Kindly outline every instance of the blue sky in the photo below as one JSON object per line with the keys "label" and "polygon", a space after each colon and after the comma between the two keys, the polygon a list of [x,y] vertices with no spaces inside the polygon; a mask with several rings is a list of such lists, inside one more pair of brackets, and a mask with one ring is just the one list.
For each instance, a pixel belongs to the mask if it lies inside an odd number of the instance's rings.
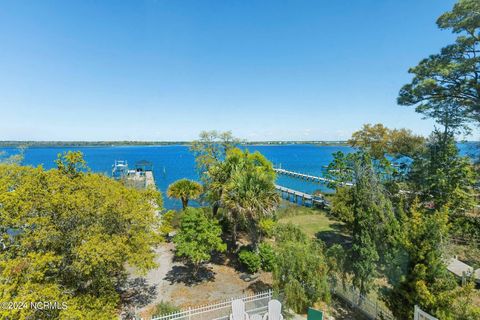
{"label": "blue sky", "polygon": [[395,101],[400,87],[410,79],[407,69],[454,40],[454,35],[436,28],[435,19],[453,6],[454,1],[441,0],[273,1],[261,0],[173,1],[3,1],[0,10],[0,140],[192,140],[204,129],[232,130],[235,135],[251,140],[335,140],[347,138],[364,123],[381,122],[390,127],[405,127],[426,135],[433,127],[432,121],[424,120],[409,107],[398,106]]}

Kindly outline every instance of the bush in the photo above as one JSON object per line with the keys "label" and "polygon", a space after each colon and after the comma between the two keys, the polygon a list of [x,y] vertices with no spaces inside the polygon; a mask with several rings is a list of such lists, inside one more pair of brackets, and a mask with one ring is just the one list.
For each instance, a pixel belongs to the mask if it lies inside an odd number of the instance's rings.
{"label": "bush", "polygon": [[279,244],[276,250],[276,260],[273,272],[273,280],[274,288],[279,291],[283,291],[285,307],[290,308],[298,313],[305,312],[308,307],[313,305],[319,301],[329,302],[329,292],[327,278],[327,273],[328,269],[325,260],[322,247],[314,241],[302,242],[287,241]]}
{"label": "bush", "polygon": [[278,243],[287,242],[297,242],[306,243],[308,242],[308,238],[304,232],[297,226],[291,223],[287,223],[289,224],[278,224],[275,229],[275,238]]}
{"label": "bush", "polygon": [[210,260],[214,251],[221,252],[226,252],[226,246],[221,237],[222,231],[216,219],[212,219],[206,216],[201,208],[193,208],[187,207],[182,215],[180,227],[178,232],[173,239],[176,246],[176,250],[175,255],[186,260],[190,263],[194,265],[194,275],[197,277],[200,265]]}
{"label": "bush", "polygon": [[160,232],[163,238],[167,238],[168,234],[172,232],[174,229],[172,222],[174,220],[176,213],[174,210],[169,210],[169,211],[162,215],[161,219]]}
{"label": "bush", "polygon": [[262,234],[269,238],[270,238],[273,236],[276,224],[276,223],[273,219],[267,218],[259,221],[259,228]]}
{"label": "bush", "polygon": [[155,311],[154,316],[160,316],[164,315],[169,314],[180,311],[180,309],[171,303],[170,302],[162,301],[155,306]]}
{"label": "bush", "polygon": [[275,263],[276,258],[275,253],[273,247],[269,244],[265,243],[261,243],[259,246],[259,255],[261,262],[261,266],[263,270],[269,272],[273,270]]}
{"label": "bush", "polygon": [[247,268],[250,273],[254,273],[258,271],[260,269],[261,265],[261,261],[260,257],[257,253],[244,249],[240,251],[239,256],[239,261]]}

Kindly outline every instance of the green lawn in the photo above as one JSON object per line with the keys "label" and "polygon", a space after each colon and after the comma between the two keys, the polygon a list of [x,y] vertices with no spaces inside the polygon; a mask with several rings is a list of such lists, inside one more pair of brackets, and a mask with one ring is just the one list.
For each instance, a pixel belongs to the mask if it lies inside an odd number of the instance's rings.
{"label": "green lawn", "polygon": [[343,223],[328,217],[325,211],[318,209],[314,209],[301,206],[289,205],[288,206],[279,210],[278,213],[280,223],[292,223],[298,226],[308,235],[312,237],[317,237],[321,234],[333,234],[340,233],[343,226]]}

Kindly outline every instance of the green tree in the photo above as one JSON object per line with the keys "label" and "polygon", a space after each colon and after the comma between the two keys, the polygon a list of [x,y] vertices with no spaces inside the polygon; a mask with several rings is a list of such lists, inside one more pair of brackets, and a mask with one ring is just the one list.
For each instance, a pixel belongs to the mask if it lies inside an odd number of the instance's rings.
{"label": "green tree", "polygon": [[293,241],[284,241],[277,244],[277,252],[276,261],[273,271],[274,289],[283,291],[285,304],[296,312],[305,312],[307,308],[322,300],[328,302],[330,298],[327,277],[327,266],[322,246],[316,242],[312,241],[303,242]]}
{"label": "green tree", "polygon": [[361,130],[354,132],[348,142],[353,147],[359,148],[364,152],[368,153],[375,159],[380,160],[384,160],[387,155],[394,157],[407,156],[411,157],[421,150],[422,150],[426,140],[422,137],[414,134],[409,130],[405,129],[390,129],[381,124],[377,124],[373,125],[369,124],[365,124]]}
{"label": "green tree", "polygon": [[185,179],[181,179],[176,181],[169,186],[167,190],[167,197],[172,198],[180,199],[182,202],[183,211],[187,208],[189,200],[194,199],[198,199],[203,192],[203,186],[197,182],[191,180]]}
{"label": "green tree", "polygon": [[286,224],[282,223],[277,225],[275,229],[275,240],[277,243],[292,242],[296,242],[307,243],[308,239],[307,235],[297,226],[291,223]]}
{"label": "green tree", "polygon": [[437,307],[436,314],[439,319],[454,320],[473,320],[480,319],[480,306],[475,301],[479,299],[479,294],[477,290],[475,290],[475,283],[474,279],[472,279],[465,285],[439,294],[437,301]]}
{"label": "green tree", "polygon": [[353,210],[352,247],[349,252],[349,258],[352,262],[351,267],[351,271],[353,275],[353,284],[359,289],[361,294],[366,294],[370,291],[377,269],[378,263],[383,263],[388,255],[390,248],[395,241],[395,234],[398,229],[398,223],[394,214],[393,208],[389,199],[386,195],[386,191],[373,167],[372,161],[368,155],[359,153],[354,163],[355,180],[355,184],[352,188]]}
{"label": "green tree", "polygon": [[424,59],[416,66],[408,70],[414,76],[411,83],[404,85],[400,91],[398,101],[400,105],[416,106],[416,111],[433,118],[447,128],[454,130],[464,127],[472,119],[480,121],[480,2],[476,0],[459,0],[451,11],[445,13],[437,19],[437,26],[442,29],[449,29],[454,33],[458,34],[455,43],[442,48],[440,53],[432,55]]}
{"label": "green tree", "polygon": [[[212,168],[219,165],[226,157],[228,151],[239,145],[242,141],[239,139],[234,137],[230,131],[220,132],[214,130],[212,131],[202,131],[198,140],[193,141],[190,148],[191,152],[194,153],[196,165],[202,181],[205,186],[206,197],[212,206],[213,215],[216,216],[220,207],[220,201],[222,193],[222,188],[217,188],[210,186],[212,184],[218,183],[228,175],[228,172],[221,172],[217,170],[213,172]],[[212,176],[215,172],[216,176]],[[212,180],[213,178],[217,180]]]}
{"label": "green tree", "polygon": [[173,225],[175,217],[176,219],[177,212],[174,210],[170,210],[163,214],[162,215],[160,220],[161,222],[159,230],[159,231],[163,238],[163,240],[174,230],[174,226]]}
{"label": "green tree", "polygon": [[448,233],[448,210],[444,209],[432,213],[421,209],[416,201],[412,206],[409,214],[403,217],[401,232],[398,238],[399,249],[390,270],[387,275],[392,288],[388,293],[386,301],[395,316],[400,319],[409,319],[413,317],[414,304],[418,305],[424,310],[435,315],[445,306],[452,303],[452,298],[445,302],[445,294],[456,288],[456,284],[453,278],[446,268],[443,258],[444,248]]}
{"label": "green tree", "polygon": [[[271,163],[266,160],[259,152],[251,153],[237,149],[233,149],[228,154],[224,164],[228,167],[232,168],[230,176],[226,183],[223,185],[222,198],[222,203],[228,213],[232,223],[232,242],[236,247],[237,233],[238,226],[241,221],[245,221],[251,238],[252,243],[255,249],[260,239],[261,234],[259,230],[258,224],[261,220],[272,216],[280,200],[275,188],[274,180],[275,176]],[[232,161],[235,165],[231,166]]]}
{"label": "green tree", "polygon": [[348,267],[348,263],[351,262],[347,260],[347,253],[345,249],[339,244],[334,244],[325,252],[328,270],[327,272],[330,278],[336,283],[340,278],[344,287],[347,281]]}
{"label": "green tree", "polygon": [[[0,319],[114,319],[118,317],[118,307],[122,305],[121,294],[127,276],[126,265],[132,266],[142,273],[155,266],[153,249],[160,240],[156,210],[162,206],[159,192],[152,190],[140,191],[127,188],[103,175],[71,170],[45,170],[41,167],[24,167],[16,165],[0,165],[0,238],[4,240],[5,248],[0,253],[0,303],[8,301],[57,301],[66,303],[67,309],[37,310],[32,308],[0,310]],[[64,168],[81,168],[82,158],[62,158]],[[79,163],[69,163],[72,159]]]}
{"label": "green tree", "polygon": [[85,161],[83,158],[83,153],[79,151],[69,151],[62,154],[58,154],[58,157],[55,161],[58,170],[64,174],[72,178],[81,175],[82,171],[88,169]]}
{"label": "green tree", "polygon": [[213,130],[211,131],[202,131],[199,136],[199,139],[192,142],[190,149],[194,153],[197,168],[201,174],[205,173],[213,166],[219,163],[226,157],[226,153],[241,143],[240,139],[234,137],[230,131],[220,132]]}
{"label": "green tree", "polygon": [[187,208],[181,219],[179,231],[173,240],[176,246],[176,256],[184,258],[194,266],[194,276],[197,277],[200,266],[204,263],[210,260],[213,252],[224,252],[226,247],[221,238],[222,231],[217,220],[206,216],[202,209],[196,208]]}
{"label": "green tree", "polygon": [[454,213],[461,213],[467,211],[473,207],[475,198],[475,193],[473,188],[476,181],[475,176],[475,172],[471,160],[467,157],[461,157],[452,134],[446,135],[438,131],[434,131],[428,141],[427,152],[416,156],[410,173],[409,180],[413,184],[412,189],[420,196],[422,201],[432,201],[434,206],[438,208],[448,204]]}
{"label": "green tree", "polygon": [[388,151],[389,143],[389,129],[385,127],[381,124],[369,125],[371,124],[365,124],[362,129],[357,131],[352,134],[351,139],[348,140],[348,143],[353,147],[359,148],[368,153],[376,159],[382,159]]}
{"label": "green tree", "polygon": [[353,223],[354,219],[353,200],[353,195],[351,187],[342,186],[344,187],[338,187],[336,188],[334,196],[332,197],[330,211],[336,218],[345,223],[347,228],[351,230]]}

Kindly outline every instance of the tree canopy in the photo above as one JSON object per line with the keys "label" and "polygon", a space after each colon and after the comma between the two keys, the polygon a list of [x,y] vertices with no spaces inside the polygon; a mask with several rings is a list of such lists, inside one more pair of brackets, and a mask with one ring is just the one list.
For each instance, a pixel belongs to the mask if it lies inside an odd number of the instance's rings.
{"label": "tree canopy", "polygon": [[448,204],[453,212],[465,212],[473,208],[475,200],[475,192],[473,188],[476,181],[475,172],[471,160],[467,157],[460,156],[453,135],[450,134],[445,136],[442,132],[434,131],[428,140],[426,152],[418,154],[415,157],[409,177],[409,181],[411,185],[411,189],[415,191],[422,201],[431,202],[434,207],[438,209]]}
{"label": "tree canopy", "polygon": [[[122,184],[102,175],[69,170],[64,168],[78,168],[78,164],[83,164],[81,154],[77,153],[75,157],[63,156],[59,161],[59,168],[46,171],[41,167],[34,168],[15,165],[0,165],[0,236],[6,246],[0,253],[0,301],[48,301],[65,302],[68,308],[44,311],[31,308],[8,310],[0,309],[0,318],[31,319],[116,319],[121,304],[120,290],[126,279],[126,266],[129,265],[143,272],[155,266],[153,247],[161,240],[157,232],[158,222],[155,211],[162,206],[160,193],[155,190],[140,191],[127,188]],[[75,158],[78,163],[69,163]]]}
{"label": "tree canopy", "polygon": [[353,133],[352,136],[348,141],[351,146],[358,148],[368,153],[375,159],[382,159],[387,155],[394,157],[408,156],[410,157],[417,153],[421,149],[425,142],[425,138],[414,134],[409,129],[390,129],[381,124],[377,124],[373,125],[369,124],[364,124],[362,129]]}
{"label": "tree canopy", "polygon": [[173,241],[176,245],[176,256],[184,258],[195,266],[195,276],[201,264],[211,259],[211,256],[214,251],[223,252],[227,249],[221,238],[222,230],[217,220],[206,216],[202,209],[196,208],[187,208],[182,216],[179,230]]}
{"label": "tree canopy", "polygon": [[276,255],[275,264],[273,270],[273,279],[275,289],[283,291],[284,299],[287,307],[291,308],[296,312],[305,312],[307,308],[312,306],[320,300],[329,302],[330,296],[327,278],[327,266],[326,259],[323,252],[323,247],[320,243],[311,240],[296,227],[293,225],[279,225],[276,238]]}
{"label": "tree canopy", "polygon": [[231,131],[221,132],[214,130],[210,131],[202,131],[199,136],[199,139],[192,142],[190,149],[194,153],[197,168],[202,175],[210,169],[214,165],[221,161],[225,158],[227,151],[237,146],[241,141],[240,139],[236,138],[232,135]]}
{"label": "tree canopy", "polygon": [[210,191],[213,198],[219,197],[218,201],[227,212],[228,217],[232,224],[232,242],[236,244],[237,228],[240,222],[246,222],[251,235],[253,243],[257,244],[257,224],[261,219],[272,215],[279,202],[279,197],[274,186],[275,176],[272,164],[262,155],[258,152],[252,153],[235,148],[227,152],[225,160],[212,167],[208,172],[210,181]]}
{"label": "tree canopy", "polygon": [[[435,315],[442,310],[451,315],[451,311],[447,311],[454,299],[450,299],[444,306],[449,292],[455,289],[456,285],[452,275],[447,270],[443,257],[448,231],[448,211],[444,208],[433,213],[424,211],[415,201],[409,213],[402,216],[402,227],[399,231],[396,254],[387,273],[392,288],[388,290],[387,302],[394,315],[400,319],[407,319],[412,318],[414,305],[418,305],[424,310]],[[456,319],[451,317],[441,319]]]}
{"label": "tree canopy", "polygon": [[401,88],[398,99],[398,104],[416,107],[416,111],[433,118],[441,124],[453,130],[464,129],[470,120],[480,121],[480,2],[476,0],[460,0],[451,11],[445,13],[437,19],[437,26],[442,29],[449,29],[458,36],[455,42],[441,49],[440,53],[434,54],[424,59],[416,66],[409,69],[409,73],[414,75],[412,81]]}
{"label": "tree canopy", "polygon": [[167,190],[167,196],[171,198],[176,198],[181,200],[184,211],[188,205],[190,199],[198,199],[203,192],[203,186],[197,182],[191,180],[185,179],[181,179],[176,181],[169,186]]}

